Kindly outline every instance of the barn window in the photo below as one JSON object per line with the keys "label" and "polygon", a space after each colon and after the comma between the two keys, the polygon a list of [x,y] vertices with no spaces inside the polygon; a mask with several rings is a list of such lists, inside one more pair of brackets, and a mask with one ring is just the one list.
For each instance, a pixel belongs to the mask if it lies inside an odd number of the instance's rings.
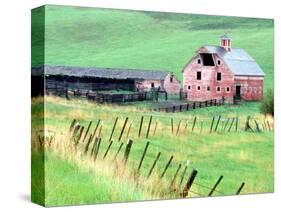
{"label": "barn window", "polygon": [[201,57],[203,61],[203,65],[206,66],[215,66],[215,65],[212,54],[208,53],[201,53],[200,56]]}
{"label": "barn window", "polygon": [[258,88],[254,87],[254,93],[257,93],[257,89]]}
{"label": "barn window", "polygon": [[201,64],[201,59],[197,59],[197,63],[200,64]]}
{"label": "barn window", "polygon": [[173,81],[173,76],[170,76],[170,83],[174,82]]}
{"label": "barn window", "polygon": [[197,72],[197,80],[201,80],[201,72]]}
{"label": "barn window", "polygon": [[210,86],[207,86],[207,91],[210,91]]}
{"label": "barn window", "polygon": [[217,61],[219,66],[220,64],[221,66],[221,61],[220,60]]}
{"label": "barn window", "polygon": [[197,86],[197,90],[200,90],[202,88],[199,86]]}
{"label": "barn window", "polygon": [[151,87],[154,88],[154,83],[151,83]]}
{"label": "barn window", "polygon": [[188,90],[191,90],[191,85],[188,85]]}
{"label": "barn window", "polygon": [[226,91],[229,92],[230,92],[230,87],[226,87]]}
{"label": "barn window", "polygon": [[221,77],[222,79],[221,74],[220,72],[217,72],[217,81],[221,81]]}
{"label": "barn window", "polygon": [[220,92],[220,87],[219,86],[216,88],[217,92]]}

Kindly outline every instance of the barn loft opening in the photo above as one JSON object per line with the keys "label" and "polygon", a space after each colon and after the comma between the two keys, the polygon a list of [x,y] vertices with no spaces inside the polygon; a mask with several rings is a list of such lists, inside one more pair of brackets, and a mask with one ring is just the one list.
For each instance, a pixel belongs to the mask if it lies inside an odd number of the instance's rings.
{"label": "barn loft opening", "polygon": [[200,57],[202,58],[203,64],[205,66],[215,66],[215,65],[212,54],[208,53],[200,53]]}

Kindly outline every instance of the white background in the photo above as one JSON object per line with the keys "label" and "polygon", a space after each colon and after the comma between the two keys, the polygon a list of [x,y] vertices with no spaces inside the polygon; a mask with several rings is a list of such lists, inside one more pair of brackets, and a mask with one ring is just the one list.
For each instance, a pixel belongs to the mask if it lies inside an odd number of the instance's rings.
{"label": "white background", "polygon": [[280,99],[278,95],[280,90],[280,41],[281,37],[280,30],[281,19],[279,1],[275,0],[182,0],[79,0],[72,0],[1,0],[0,5],[0,73],[0,176],[0,211],[20,210],[24,211],[47,210],[29,201],[30,195],[30,9],[46,3],[87,6],[163,11],[195,13],[206,14],[275,18],[275,95],[276,126],[275,149],[275,193],[243,196],[209,198],[131,203],[66,207],[52,208],[48,210],[57,211],[74,211],[78,210],[89,211],[99,210],[130,211],[169,211],[173,210],[186,211],[266,211],[276,211],[280,200],[281,188],[280,183],[281,179],[280,174],[280,127],[279,123],[280,111]]}

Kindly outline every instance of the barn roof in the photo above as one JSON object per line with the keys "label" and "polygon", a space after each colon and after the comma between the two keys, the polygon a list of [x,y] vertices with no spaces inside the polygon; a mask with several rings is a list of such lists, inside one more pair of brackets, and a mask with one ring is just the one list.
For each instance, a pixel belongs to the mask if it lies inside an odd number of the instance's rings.
{"label": "barn roof", "polygon": [[207,45],[203,47],[205,48],[211,53],[216,54],[222,58],[234,74],[234,75],[245,76],[263,76],[265,75],[261,68],[251,56],[244,50],[240,48],[232,48],[230,52],[224,49],[224,48],[220,46]]}
{"label": "barn roof", "polygon": [[120,69],[106,68],[84,67],[59,66],[56,66],[47,65],[43,66],[37,67],[32,68],[32,75],[58,75],[63,76],[86,77],[104,78],[113,79],[129,79],[150,80],[164,80],[165,78],[169,73],[168,71],[145,70],[131,69]]}

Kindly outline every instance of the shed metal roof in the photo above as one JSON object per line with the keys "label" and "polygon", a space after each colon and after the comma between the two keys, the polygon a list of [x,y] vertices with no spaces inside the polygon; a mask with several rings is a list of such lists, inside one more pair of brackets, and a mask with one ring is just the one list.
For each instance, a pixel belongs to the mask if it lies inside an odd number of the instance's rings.
{"label": "shed metal roof", "polygon": [[245,76],[263,76],[265,75],[262,69],[261,68],[251,56],[244,50],[240,48],[232,48],[230,52],[224,49],[224,48],[220,46],[207,45],[203,47],[205,48],[211,53],[216,54],[223,59],[230,69],[234,74],[234,75]]}
{"label": "shed metal roof", "polygon": [[129,79],[150,80],[164,80],[165,78],[169,73],[168,71],[145,70],[131,69],[120,69],[106,68],[84,67],[57,66],[46,65],[44,66],[36,67],[32,68],[32,74],[33,76],[38,75],[58,75],[63,76],[86,77],[104,78],[113,79]]}

